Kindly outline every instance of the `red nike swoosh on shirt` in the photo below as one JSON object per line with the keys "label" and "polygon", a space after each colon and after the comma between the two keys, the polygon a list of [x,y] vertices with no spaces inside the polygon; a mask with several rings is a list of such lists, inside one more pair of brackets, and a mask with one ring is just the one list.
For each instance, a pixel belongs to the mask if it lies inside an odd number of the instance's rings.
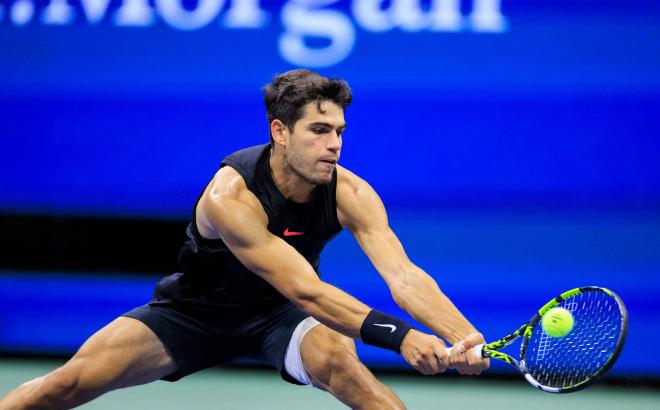
{"label": "red nike swoosh on shirt", "polygon": [[302,235],[305,233],[303,232],[289,231],[289,228],[286,228],[284,232],[284,236],[293,236]]}

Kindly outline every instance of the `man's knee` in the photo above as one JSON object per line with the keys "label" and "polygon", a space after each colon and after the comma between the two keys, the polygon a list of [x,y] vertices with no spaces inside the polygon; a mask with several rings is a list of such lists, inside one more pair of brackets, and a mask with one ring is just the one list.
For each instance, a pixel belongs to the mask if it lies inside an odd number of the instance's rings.
{"label": "man's knee", "polygon": [[68,363],[46,375],[37,385],[33,391],[35,393],[33,398],[40,402],[44,401],[55,404],[61,401],[68,401],[79,395],[79,387],[80,387],[82,367],[84,366],[84,359],[72,359]]}
{"label": "man's knee", "polygon": [[76,395],[79,382],[80,373],[76,366],[71,366],[67,364],[48,374],[29,381],[25,383],[18,388],[21,392],[17,402],[18,408],[43,408],[46,406],[54,408],[63,400],[69,399]]}
{"label": "man's knee", "polygon": [[318,363],[316,374],[310,374],[313,383],[336,396],[341,398],[344,402],[355,408],[378,408],[383,409],[398,408],[391,403],[397,401],[392,398],[393,394],[390,390],[376,379],[373,375],[359,360],[355,352],[340,346],[326,352]]}
{"label": "man's knee", "polygon": [[310,343],[311,349],[307,349],[307,354],[303,354],[303,358],[306,369],[311,378],[314,385],[330,391],[346,388],[346,384],[350,384],[353,389],[367,390],[373,390],[375,378],[358,359],[352,339],[339,335],[323,335],[321,330],[316,336],[316,344]]}
{"label": "man's knee", "polygon": [[51,390],[57,392],[57,395],[61,397],[68,397],[75,396],[80,385],[81,373],[84,360],[79,359],[75,359],[52,372],[43,381],[49,385]]}
{"label": "man's knee", "polygon": [[358,359],[353,340],[323,326],[319,326],[307,334],[301,346],[301,350],[304,366],[314,385],[328,391],[348,405],[353,408],[366,409],[401,409],[405,407],[391,390],[377,380],[374,376]]}
{"label": "man's knee", "polygon": [[326,354],[325,365],[331,376],[343,376],[348,378],[359,379],[360,373],[364,367],[355,354],[348,350],[340,347],[332,350]]}

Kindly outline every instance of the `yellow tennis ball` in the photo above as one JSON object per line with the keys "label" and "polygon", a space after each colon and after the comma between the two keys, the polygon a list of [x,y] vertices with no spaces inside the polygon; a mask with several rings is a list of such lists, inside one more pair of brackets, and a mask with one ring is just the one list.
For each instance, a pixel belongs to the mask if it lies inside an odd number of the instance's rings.
{"label": "yellow tennis ball", "polygon": [[574,319],[571,313],[565,309],[558,306],[547,311],[542,318],[542,328],[550,337],[559,338],[566,336],[573,328],[574,324]]}

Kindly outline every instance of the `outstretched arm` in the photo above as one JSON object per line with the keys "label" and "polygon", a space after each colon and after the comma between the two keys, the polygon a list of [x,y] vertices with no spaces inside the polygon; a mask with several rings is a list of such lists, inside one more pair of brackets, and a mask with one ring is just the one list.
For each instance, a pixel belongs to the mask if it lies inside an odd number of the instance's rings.
{"label": "outstretched arm", "polygon": [[[247,189],[243,180],[235,170],[226,167],[221,169],[200,201],[202,212],[198,212],[197,221],[206,232],[215,232],[226,244],[243,265],[267,281],[281,293],[304,311],[332,329],[353,338],[358,338],[368,343],[400,352],[403,338],[410,339],[410,348],[401,353],[412,366],[427,375],[445,370],[445,364],[448,360],[443,344],[437,337],[412,330],[405,323],[393,317],[375,311],[353,297],[335,287],[320,280],[316,273],[304,257],[284,241],[267,230],[267,218],[257,198]],[[391,333],[382,323],[396,324]]]}
{"label": "outstretched arm", "polygon": [[203,217],[199,219],[219,235],[242,264],[267,281],[281,293],[303,310],[328,326],[350,337],[359,338],[359,331],[362,322],[370,310],[366,305],[339,289],[320,280],[313,268],[303,256],[282,239],[267,231],[267,218],[260,203],[246,187],[242,177],[232,168],[224,167],[219,172],[207,193],[199,200],[203,210]]}
{"label": "outstretched arm", "polygon": [[[369,184],[346,169],[341,168],[337,194],[339,219],[341,223],[351,231],[365,253],[386,282],[396,303],[418,321],[444,338],[449,342],[467,348],[483,342],[483,338],[438,286],[435,280],[409,260],[399,240],[389,226],[386,212],[381,200]],[[481,361],[471,357],[460,359],[452,352],[452,364],[456,365],[459,371],[472,374],[488,366],[487,361]]]}

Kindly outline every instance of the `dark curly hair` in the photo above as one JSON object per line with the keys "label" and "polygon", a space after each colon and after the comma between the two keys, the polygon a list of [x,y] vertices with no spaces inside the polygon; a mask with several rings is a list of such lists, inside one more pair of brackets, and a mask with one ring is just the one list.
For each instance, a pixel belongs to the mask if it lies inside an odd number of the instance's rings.
{"label": "dark curly hair", "polygon": [[352,93],[347,83],[343,80],[324,77],[313,71],[302,69],[296,69],[274,76],[272,82],[263,87],[265,105],[269,124],[275,119],[279,119],[292,131],[296,122],[303,116],[303,107],[310,102],[316,101],[318,109],[321,113],[321,101],[331,101],[344,109],[352,102]]}

